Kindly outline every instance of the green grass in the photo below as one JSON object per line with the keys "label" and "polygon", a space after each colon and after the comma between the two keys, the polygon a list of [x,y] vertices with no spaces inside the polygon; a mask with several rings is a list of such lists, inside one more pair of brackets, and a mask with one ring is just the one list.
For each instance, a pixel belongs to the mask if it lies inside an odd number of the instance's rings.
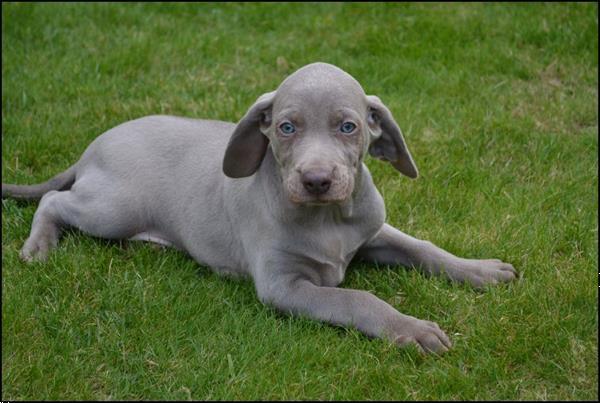
{"label": "green grass", "polygon": [[74,163],[94,137],[124,121],[154,113],[237,121],[260,94],[275,88],[285,76],[304,64],[319,60],[336,64],[356,77],[369,94],[376,94],[389,106],[402,128],[422,176],[411,182],[380,161],[366,161],[386,202],[389,223],[464,257],[499,258],[512,263],[522,273],[518,282],[482,293],[400,268],[352,264],[342,287],[369,290],[407,314],[438,322],[452,338],[455,348],[443,357],[421,356],[413,349],[399,349],[381,340],[371,340],[354,331],[281,315],[257,301],[252,282],[223,279],[176,251],[133,242],[106,242],[70,230],[46,264],[25,265],[17,254],[27,236],[36,206],[2,201],[2,399],[526,399],[598,399],[598,225],[598,21],[596,4],[67,4],[2,4],[2,182],[40,183]]}

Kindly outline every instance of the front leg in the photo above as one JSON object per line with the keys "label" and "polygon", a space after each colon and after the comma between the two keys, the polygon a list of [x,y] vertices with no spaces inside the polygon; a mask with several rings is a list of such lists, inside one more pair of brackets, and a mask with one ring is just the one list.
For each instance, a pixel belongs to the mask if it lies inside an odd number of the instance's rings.
{"label": "front leg", "polygon": [[390,305],[366,291],[318,286],[306,278],[295,275],[274,275],[266,282],[267,277],[255,278],[257,292],[262,302],[272,305],[283,313],[301,314],[317,320],[344,327],[353,326],[366,335],[373,337],[385,338],[401,346],[412,344],[416,345],[419,350],[426,352],[442,353],[452,346],[449,339],[436,323],[422,320],[400,313]]}
{"label": "front leg", "polygon": [[421,270],[427,275],[443,275],[452,281],[468,283],[479,289],[487,284],[496,284],[500,282],[507,282],[515,279],[517,273],[511,264],[505,263],[497,259],[484,259],[486,260],[460,258],[436,246],[430,242],[419,240],[403,233],[390,225],[384,224],[379,233],[371,240],[359,249],[357,257],[370,261],[393,265],[399,264],[408,267],[413,267]]}

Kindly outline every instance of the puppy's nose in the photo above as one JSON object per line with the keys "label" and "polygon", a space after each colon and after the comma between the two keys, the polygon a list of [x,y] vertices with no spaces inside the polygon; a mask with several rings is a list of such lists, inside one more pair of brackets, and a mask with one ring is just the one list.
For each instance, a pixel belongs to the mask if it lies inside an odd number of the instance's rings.
{"label": "puppy's nose", "polygon": [[302,181],[303,185],[308,192],[315,195],[319,195],[324,193],[328,191],[331,185],[331,175],[327,172],[323,170],[312,170],[306,172],[302,174]]}

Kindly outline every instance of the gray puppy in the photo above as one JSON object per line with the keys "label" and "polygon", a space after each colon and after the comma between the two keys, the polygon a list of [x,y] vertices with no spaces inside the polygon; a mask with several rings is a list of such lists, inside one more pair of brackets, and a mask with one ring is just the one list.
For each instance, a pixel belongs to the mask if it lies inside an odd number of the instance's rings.
{"label": "gray puppy", "polygon": [[415,239],[386,224],[384,203],[363,161],[367,153],[387,161],[406,176],[414,178],[419,174],[398,126],[387,107],[375,96],[367,96],[358,82],[343,70],[323,62],[304,66],[284,80],[277,90],[260,96],[238,124],[164,116],[148,116],[119,125],[96,138],[73,166],[45,183],[31,186],[2,185],[2,197],[33,200],[41,198],[30,234],[21,251],[23,260],[45,259],[50,249],[57,245],[61,227],[70,225],[96,237],[150,241],[179,248],[219,273],[252,276],[259,299],[284,312],[303,315],[336,325],[353,326],[370,337],[384,337],[402,346],[412,342],[423,351],[441,353],[452,347],[448,336],[434,323],[402,314],[393,307],[367,291],[338,288],[353,257],[384,264],[400,264],[478,287],[513,280],[517,274],[512,266],[499,260],[476,260],[457,257],[426,241]]}

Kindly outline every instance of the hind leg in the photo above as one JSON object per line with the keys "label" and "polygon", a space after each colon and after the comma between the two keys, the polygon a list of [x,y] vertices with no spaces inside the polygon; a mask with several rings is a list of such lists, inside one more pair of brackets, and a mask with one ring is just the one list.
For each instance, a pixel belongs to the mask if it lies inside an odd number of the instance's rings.
{"label": "hind leg", "polygon": [[34,216],[31,232],[22,249],[20,255],[23,260],[28,261],[39,260],[43,261],[47,259],[48,252],[57,245],[60,234],[61,227],[69,226],[77,228],[91,235],[103,238],[116,239],[126,239],[146,229],[143,220],[132,206],[128,206],[116,193],[106,192],[98,192],[96,187],[88,186],[91,181],[86,181],[68,191],[51,191],[45,194],[40,201],[39,206]]}
{"label": "hind leg", "polygon": [[57,245],[60,233],[60,228],[63,224],[63,220],[61,219],[56,206],[56,200],[58,195],[66,192],[50,191],[43,196],[36,211],[33,219],[32,228],[29,236],[20,252],[20,257],[25,261],[41,260],[42,261],[46,260],[49,251]]}

